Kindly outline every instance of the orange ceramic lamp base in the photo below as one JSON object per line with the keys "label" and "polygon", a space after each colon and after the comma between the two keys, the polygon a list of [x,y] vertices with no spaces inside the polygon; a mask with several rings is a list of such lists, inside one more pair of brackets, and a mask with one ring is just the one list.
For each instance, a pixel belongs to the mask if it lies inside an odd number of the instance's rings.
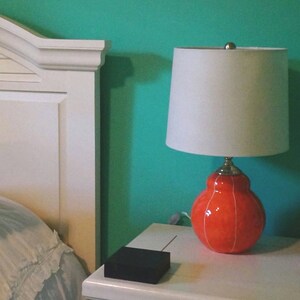
{"label": "orange ceramic lamp base", "polygon": [[265,226],[265,215],[263,207],[259,200],[250,189],[250,180],[242,173],[235,175],[222,175],[215,173],[208,178],[207,185],[207,189],[198,196],[193,205],[191,215],[192,226],[196,234],[205,246],[214,251],[224,253],[240,253],[245,251],[255,244],[259,238]]}

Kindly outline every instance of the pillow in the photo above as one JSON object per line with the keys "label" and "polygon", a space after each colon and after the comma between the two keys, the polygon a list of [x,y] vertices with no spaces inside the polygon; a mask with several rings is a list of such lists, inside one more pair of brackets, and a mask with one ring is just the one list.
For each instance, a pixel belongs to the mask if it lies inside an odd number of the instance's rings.
{"label": "pillow", "polygon": [[31,300],[35,298],[38,292],[42,290],[44,281],[48,279],[51,275],[59,270],[61,257],[65,253],[71,253],[72,249],[62,243],[55,231],[54,232],[41,220],[34,214],[23,206],[0,196],[0,299],[4,300],[9,299],[26,299]]}

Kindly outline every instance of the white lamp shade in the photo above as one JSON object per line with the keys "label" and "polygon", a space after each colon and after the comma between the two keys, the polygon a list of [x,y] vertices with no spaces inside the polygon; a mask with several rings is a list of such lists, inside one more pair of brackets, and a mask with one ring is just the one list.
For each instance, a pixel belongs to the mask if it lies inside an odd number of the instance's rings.
{"label": "white lamp shade", "polygon": [[256,156],[271,155],[287,151],[289,147],[288,128],[288,62],[286,49],[262,48],[239,48],[228,50],[216,48],[175,48],[174,52],[168,122],[167,135],[167,145],[177,150],[197,154],[234,157],[241,156]]}

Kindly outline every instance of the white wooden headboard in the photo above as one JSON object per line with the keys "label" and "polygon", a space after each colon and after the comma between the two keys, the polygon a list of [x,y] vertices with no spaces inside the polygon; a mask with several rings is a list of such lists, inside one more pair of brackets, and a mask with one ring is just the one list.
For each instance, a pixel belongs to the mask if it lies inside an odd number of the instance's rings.
{"label": "white wooden headboard", "polygon": [[95,101],[98,101],[100,84],[99,69],[103,63],[105,53],[109,46],[109,42],[102,40],[76,40],[48,39],[35,34],[6,18],[0,16],[0,195],[21,203],[36,213],[51,227],[58,231],[64,241],[73,247],[76,253],[85,263],[90,272],[95,269],[95,221],[96,217],[95,172]]}

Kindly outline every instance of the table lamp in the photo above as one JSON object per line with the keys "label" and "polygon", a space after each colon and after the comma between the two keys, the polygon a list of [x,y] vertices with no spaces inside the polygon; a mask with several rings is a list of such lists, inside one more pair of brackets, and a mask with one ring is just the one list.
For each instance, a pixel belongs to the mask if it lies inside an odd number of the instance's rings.
{"label": "table lamp", "polygon": [[194,231],[203,244],[213,251],[224,253],[239,253],[245,251],[255,244],[259,238],[265,226],[265,214],[263,206],[257,197],[250,189],[250,182],[247,176],[231,162],[233,157],[246,157],[274,155],[288,150],[289,146],[288,127],[288,72],[287,49],[271,48],[240,48],[231,43],[227,43],[224,48],[175,48],[174,52],[166,143],[170,147],[177,150],[195,154],[225,157],[224,165],[207,178],[207,188],[196,198],[191,211],[191,220]]}

